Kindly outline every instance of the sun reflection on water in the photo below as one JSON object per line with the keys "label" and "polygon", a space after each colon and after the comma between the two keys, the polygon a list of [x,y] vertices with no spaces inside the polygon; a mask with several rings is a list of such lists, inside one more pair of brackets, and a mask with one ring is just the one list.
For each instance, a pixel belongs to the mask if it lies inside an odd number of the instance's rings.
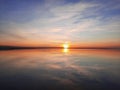
{"label": "sun reflection on water", "polygon": [[64,52],[66,55],[69,51],[69,49],[68,48],[65,48],[61,51]]}

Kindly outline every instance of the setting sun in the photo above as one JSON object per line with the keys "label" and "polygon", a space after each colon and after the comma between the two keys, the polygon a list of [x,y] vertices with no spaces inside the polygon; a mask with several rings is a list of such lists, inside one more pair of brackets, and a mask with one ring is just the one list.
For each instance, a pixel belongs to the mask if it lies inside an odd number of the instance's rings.
{"label": "setting sun", "polygon": [[68,49],[69,48],[69,44],[68,43],[64,43],[63,46],[64,49]]}

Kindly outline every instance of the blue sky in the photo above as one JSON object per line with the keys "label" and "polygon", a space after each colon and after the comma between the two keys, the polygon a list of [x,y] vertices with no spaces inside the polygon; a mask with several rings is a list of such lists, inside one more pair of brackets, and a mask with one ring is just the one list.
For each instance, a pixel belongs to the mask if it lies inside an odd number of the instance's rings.
{"label": "blue sky", "polygon": [[107,43],[114,44],[112,43],[119,44],[120,46],[120,1],[118,0],[0,0],[0,44],[3,45],[33,45],[37,46],[41,45],[58,45],[65,42],[68,42],[74,45],[78,45],[88,43],[94,44],[95,43]]}

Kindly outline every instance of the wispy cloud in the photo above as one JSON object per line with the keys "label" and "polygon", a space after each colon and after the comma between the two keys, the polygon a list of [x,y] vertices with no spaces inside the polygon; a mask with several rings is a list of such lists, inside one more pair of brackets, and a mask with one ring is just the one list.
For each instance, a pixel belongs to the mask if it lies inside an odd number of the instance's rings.
{"label": "wispy cloud", "polygon": [[[39,2],[40,4],[35,3],[28,8],[28,5],[27,8],[28,12],[26,13],[25,14],[26,9],[24,10],[19,10],[16,12],[17,9],[14,10],[15,13],[19,12],[21,16],[18,19],[19,14],[10,13],[11,18],[10,21],[5,19],[2,19],[1,23],[5,22],[6,21],[5,25],[1,24],[2,28],[0,31],[1,33],[0,35],[4,36],[5,34],[9,37],[10,36],[21,39],[22,42],[22,38],[25,39],[39,41],[39,40],[44,41],[53,42],[60,41],[58,42],[70,41],[76,43],[74,42],[86,41],[97,42],[95,41],[100,40],[101,41],[106,39],[112,40],[116,39],[119,40],[120,38],[119,33],[120,35],[120,29],[119,31],[120,25],[120,14],[119,12],[120,8],[119,3],[118,5],[119,0],[115,0],[114,2],[110,0],[109,2],[105,3],[102,1],[97,1],[93,0],[89,1],[81,1],[76,3],[70,2],[65,1],[67,0],[50,0],[46,0],[43,2]],[[11,26],[8,30],[7,26]],[[13,23],[12,25],[9,23]],[[31,8],[31,13],[30,11]],[[12,18],[15,17],[14,19]]]}

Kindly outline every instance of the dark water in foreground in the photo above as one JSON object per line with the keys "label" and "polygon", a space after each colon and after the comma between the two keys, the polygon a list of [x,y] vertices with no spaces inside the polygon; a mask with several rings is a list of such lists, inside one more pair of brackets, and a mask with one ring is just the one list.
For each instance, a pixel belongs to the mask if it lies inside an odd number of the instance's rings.
{"label": "dark water in foreground", "polygon": [[120,51],[108,50],[82,50],[78,49],[74,50],[52,50],[42,49],[40,50],[18,50],[0,51],[0,90],[120,90]]}

